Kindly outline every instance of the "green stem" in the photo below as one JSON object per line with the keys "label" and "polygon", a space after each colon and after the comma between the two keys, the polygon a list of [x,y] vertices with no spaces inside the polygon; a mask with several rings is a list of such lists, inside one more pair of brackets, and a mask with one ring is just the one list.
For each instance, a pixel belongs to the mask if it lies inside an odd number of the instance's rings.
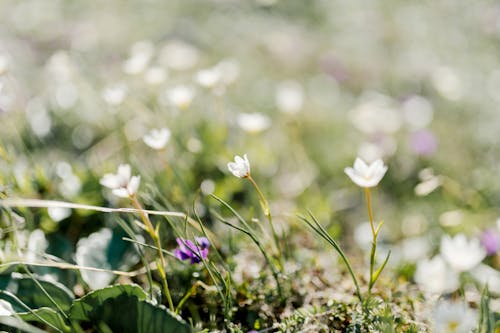
{"label": "green stem", "polygon": [[371,202],[370,188],[364,188],[365,194],[370,225],[372,233],[372,246],[370,256],[370,265],[368,294],[371,295],[371,290],[374,284],[374,279],[373,275],[375,263],[377,243],[378,228],[376,231],[374,224],[374,221]]}
{"label": "green stem", "polygon": [[146,227],[149,234],[152,238],[155,244],[159,258],[159,262],[157,262],[158,271],[159,271],[162,282],[162,284],[169,306],[169,308],[173,313],[175,310],[169,289],[168,283],[165,270],[166,262],[164,257],[158,232],[154,228],[148,216],[144,211],[141,205],[137,199],[136,195],[131,195],[130,198],[134,207],[138,210],[142,220]]}
{"label": "green stem", "polygon": [[269,205],[265,197],[260,189],[257,184],[249,174],[247,178],[249,180],[256,190],[258,194],[260,203],[263,210],[267,218],[270,225],[278,256],[281,268],[282,269],[284,268],[283,264],[283,260],[279,238],[276,231],[272,220],[272,216]]}

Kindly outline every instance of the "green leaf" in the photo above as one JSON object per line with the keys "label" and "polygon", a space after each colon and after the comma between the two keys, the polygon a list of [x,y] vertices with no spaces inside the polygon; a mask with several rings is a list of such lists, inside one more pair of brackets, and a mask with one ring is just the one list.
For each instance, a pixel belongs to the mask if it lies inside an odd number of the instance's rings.
{"label": "green leaf", "polygon": [[[18,318],[13,317],[9,316],[0,316],[0,330],[4,331],[4,327],[13,328],[19,330],[23,332],[34,333],[45,333],[44,331],[34,326],[30,325],[23,321]],[[8,330],[12,332],[14,331],[12,330]]]}
{"label": "green leaf", "polygon": [[18,316],[25,321],[30,322],[36,322],[45,324],[48,323],[59,329],[64,332],[70,332],[71,330],[60,313],[51,308],[45,307],[36,309],[31,312],[18,313]]}
{"label": "green leaf", "polygon": [[75,301],[74,302],[71,308],[69,317],[73,320],[89,320],[93,311],[98,308],[108,299],[116,298],[121,295],[126,295],[135,296],[140,300],[145,300],[147,296],[143,289],[136,285],[130,284],[132,285],[116,285],[96,290]]}
{"label": "green leaf", "polygon": [[479,326],[477,332],[480,333],[495,333],[495,322],[493,314],[490,310],[489,303],[490,298],[489,294],[488,285],[483,290],[480,302],[479,317]]}
{"label": "green leaf", "polygon": [[[33,309],[44,307],[54,308],[54,304],[31,277],[15,273],[8,275],[0,275],[0,290],[4,291],[8,291],[15,295],[28,306]],[[59,306],[62,310],[66,312],[70,309],[74,296],[70,290],[60,283],[48,281],[38,278],[37,281],[41,285],[50,296]],[[7,294],[0,293],[0,299],[4,299],[12,304],[16,312],[26,312],[25,308],[19,305],[17,301]]]}
{"label": "green leaf", "polygon": [[146,301],[146,294],[140,287],[132,285],[114,286],[95,291],[76,301],[71,310],[70,319],[91,322],[97,331],[102,332],[131,332],[144,333],[148,332],[163,333],[192,333],[191,327],[185,322],[162,306],[157,306]]}

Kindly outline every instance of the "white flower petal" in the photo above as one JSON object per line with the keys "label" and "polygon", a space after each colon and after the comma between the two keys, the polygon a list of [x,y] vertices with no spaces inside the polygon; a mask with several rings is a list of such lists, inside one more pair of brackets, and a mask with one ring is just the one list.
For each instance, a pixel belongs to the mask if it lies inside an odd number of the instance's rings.
{"label": "white flower petal", "polygon": [[106,174],[101,178],[100,183],[100,184],[108,188],[112,189],[116,188],[120,186],[120,184],[119,180],[117,176],[113,174]]}
{"label": "white flower petal", "polygon": [[129,197],[129,194],[128,189],[124,188],[120,188],[116,189],[113,189],[112,192],[114,195],[120,197],[125,198]]}
{"label": "white flower petal", "polygon": [[140,184],[140,176],[133,176],[130,180],[128,185],[127,188],[129,195],[134,195],[136,194]]}

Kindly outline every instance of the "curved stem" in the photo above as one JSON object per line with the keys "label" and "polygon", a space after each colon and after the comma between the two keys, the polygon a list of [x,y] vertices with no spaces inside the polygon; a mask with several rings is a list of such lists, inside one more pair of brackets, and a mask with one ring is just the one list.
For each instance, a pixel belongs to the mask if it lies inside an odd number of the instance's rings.
{"label": "curved stem", "polygon": [[262,192],[255,181],[253,179],[250,175],[246,178],[249,180],[256,190],[258,194],[260,203],[263,210],[269,222],[272,233],[276,248],[278,257],[280,264],[282,270],[283,268],[283,260],[279,239],[273,223],[269,205]]}
{"label": "curved stem", "polygon": [[131,195],[130,198],[134,207],[138,210],[142,220],[146,227],[149,234],[152,238],[155,244],[159,258],[157,265],[158,270],[162,281],[162,285],[169,305],[169,308],[173,313],[175,310],[169,289],[168,283],[165,270],[166,264],[161,245],[159,234],[154,228],[148,216],[144,211],[136,196],[137,195]]}

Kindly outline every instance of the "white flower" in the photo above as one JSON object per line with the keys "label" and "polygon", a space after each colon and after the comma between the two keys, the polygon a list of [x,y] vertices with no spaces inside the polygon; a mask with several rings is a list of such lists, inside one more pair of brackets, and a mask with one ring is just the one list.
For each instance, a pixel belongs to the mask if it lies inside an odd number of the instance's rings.
{"label": "white flower", "polygon": [[130,56],[123,64],[122,68],[125,73],[133,75],[134,74],[138,74],[144,71],[153,56],[154,51],[154,47],[153,42],[145,40],[146,41],[141,41],[134,44],[131,49]]}
{"label": "white flower", "polygon": [[191,68],[198,62],[199,58],[199,53],[198,49],[191,45],[183,41],[179,40],[173,40],[168,43],[161,51],[159,56],[159,60],[161,64],[165,65],[172,69],[177,70],[186,70]]}
{"label": "white flower", "polygon": [[72,210],[71,208],[61,207],[48,207],[47,210],[49,216],[53,221],[58,222],[59,222],[68,217],[72,214]]}
{"label": "white flower", "polygon": [[41,229],[36,229],[29,236],[27,249],[26,258],[29,261],[35,261],[38,257],[43,255],[47,249],[49,245],[44,233]]}
{"label": "white flower", "polygon": [[376,186],[380,182],[387,170],[387,166],[384,165],[383,161],[379,159],[368,165],[360,158],[356,158],[354,164],[354,168],[348,167],[344,169],[345,172],[354,183],[361,187],[368,188]]}
{"label": "white flower", "polygon": [[170,103],[180,109],[185,109],[189,107],[191,103],[194,96],[194,91],[191,87],[185,86],[180,85],[173,88],[167,92],[167,96]]}
{"label": "white flower", "polygon": [[434,330],[433,332],[440,333],[468,333],[476,327],[477,321],[477,313],[473,310],[463,303],[444,301],[440,301],[433,310],[432,314]]}
{"label": "white flower", "polygon": [[485,264],[480,264],[470,272],[475,279],[483,285],[487,285],[490,292],[496,294],[500,294],[500,271]]}
{"label": "white flower", "polygon": [[207,88],[212,88],[217,85],[221,78],[221,74],[219,69],[216,67],[212,68],[210,68],[201,70],[196,73],[195,78],[196,82],[201,86]]}
{"label": "white flower", "polygon": [[154,149],[159,150],[163,149],[169,141],[171,134],[170,130],[167,128],[162,128],[160,129],[152,129],[148,134],[144,135],[143,140],[145,144]]}
{"label": "white flower", "polygon": [[442,257],[439,255],[430,260],[423,260],[418,262],[414,277],[415,281],[421,288],[430,293],[441,294],[455,291],[459,286],[458,274],[450,269]]}
{"label": "white flower", "polygon": [[240,156],[235,156],[234,160],[236,161],[234,162],[229,162],[227,165],[230,172],[235,176],[241,178],[245,178],[249,176],[250,174],[250,166],[249,161],[246,154],[245,153],[242,159]]}
{"label": "white flower", "polygon": [[[86,267],[90,267],[110,270],[112,268],[107,258],[107,252],[112,239],[112,231],[106,227],[96,232],[92,233],[86,238],[81,238],[78,242],[76,247],[75,260],[78,265]],[[114,277],[113,273],[104,271],[97,271],[85,270],[81,269],[81,274],[84,281],[93,289],[99,289],[108,286]]]}
{"label": "white flower", "polygon": [[451,267],[458,272],[468,271],[478,265],[486,256],[486,251],[481,245],[479,239],[471,239],[469,242],[464,234],[458,234],[453,238],[448,235],[444,235],[441,240],[441,245],[440,250],[441,254]]}
{"label": "white flower", "polygon": [[10,316],[14,314],[15,312],[11,304],[8,302],[4,300],[0,300],[0,316]]}
{"label": "white flower", "polygon": [[254,133],[260,132],[270,127],[271,125],[271,121],[269,117],[260,113],[240,113],[237,117],[237,122],[240,128],[247,132]]}
{"label": "white flower", "polygon": [[356,128],[364,133],[371,135],[379,133],[391,134],[396,132],[400,129],[402,122],[401,112],[397,108],[396,102],[391,97],[376,93],[369,92],[364,94],[361,98],[360,104],[353,109],[349,111],[349,119]]}
{"label": "white flower", "polygon": [[123,84],[117,84],[115,85],[106,87],[102,92],[102,97],[107,104],[111,106],[117,106],[121,104],[124,100],[127,94],[127,89],[125,85]]}
{"label": "white flower", "polygon": [[131,169],[130,165],[126,164],[122,164],[118,166],[118,170],[116,174],[106,174],[100,179],[100,184],[111,189],[113,194],[119,197],[128,197],[133,195],[137,192],[140,182],[140,176],[131,176]]}
{"label": "white flower", "polygon": [[304,94],[302,86],[298,82],[294,81],[286,81],[279,84],[276,89],[275,98],[275,102],[279,110],[285,113],[289,113],[291,114],[299,112],[302,108],[304,100]]}

